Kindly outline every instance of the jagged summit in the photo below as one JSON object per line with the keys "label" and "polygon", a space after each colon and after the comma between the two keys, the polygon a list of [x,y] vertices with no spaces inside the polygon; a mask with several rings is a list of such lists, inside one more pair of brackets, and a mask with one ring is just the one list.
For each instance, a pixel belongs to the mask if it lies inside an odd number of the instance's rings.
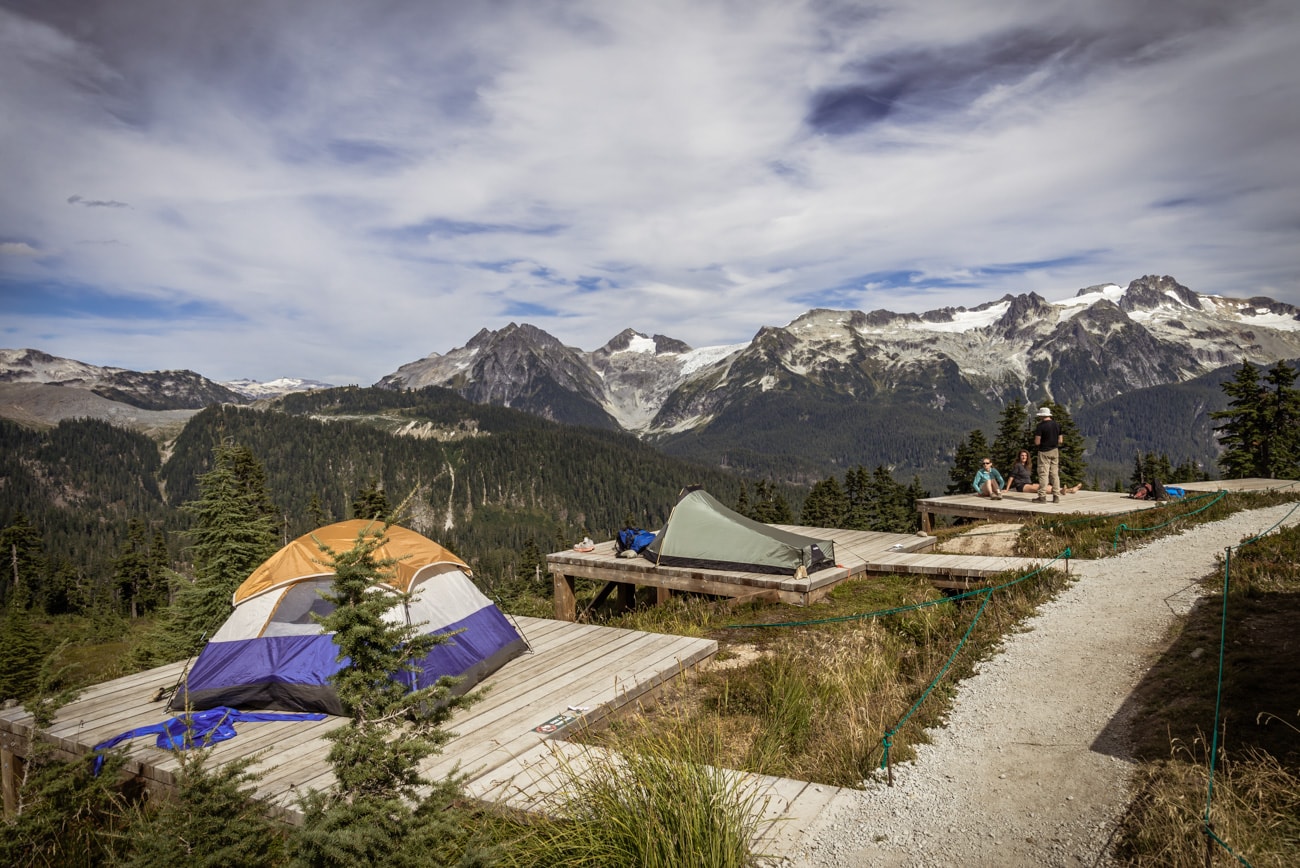
{"label": "jagged summit", "polygon": [[[730,437],[757,437],[784,414],[819,419],[804,408],[816,405],[869,406],[883,413],[900,404],[961,418],[961,425],[983,418],[1005,401],[1051,398],[1071,408],[1097,403],[1142,388],[1180,383],[1245,359],[1261,365],[1300,357],[1300,309],[1268,298],[1241,299],[1199,295],[1170,276],[1146,275],[1127,284],[1097,283],[1054,303],[1035,293],[1008,295],[971,307],[947,307],[922,314],[813,308],[783,326],[765,325],[745,344],[696,348],[672,337],[625,328],[593,352],[569,346],[531,323],[512,323],[498,330],[481,328],[464,346],[409,362],[376,383],[385,388],[445,387],[475,402],[511,407],[563,422],[630,431],[653,439],[726,428]],[[113,401],[147,409],[193,409],[220,402],[239,403],[325,384],[288,378],[270,383],[215,383],[189,371],[134,372],[63,359],[35,349],[0,350],[0,384],[57,384],[87,390]]]}
{"label": "jagged summit", "polygon": [[536,327],[512,324],[499,332],[481,331],[462,348],[406,365],[379,382],[388,386],[444,385],[471,399],[520,406],[520,396],[539,392],[553,395],[541,414],[561,419],[552,388],[564,389],[585,417],[602,416],[625,429],[651,435],[678,432],[712,423],[755,393],[810,390],[851,400],[896,392],[940,408],[1007,400],[1050,397],[1069,406],[1106,399],[1139,388],[1183,381],[1246,358],[1261,363],[1300,356],[1300,310],[1268,299],[1233,300],[1199,295],[1168,276],[1146,275],[1127,284],[1096,284],[1054,304],[1036,293],[1010,295],[972,307],[947,307],[922,314],[813,308],[784,326],[762,326],[747,345],[692,349],[680,341],[627,328],[594,352],[569,348]]}

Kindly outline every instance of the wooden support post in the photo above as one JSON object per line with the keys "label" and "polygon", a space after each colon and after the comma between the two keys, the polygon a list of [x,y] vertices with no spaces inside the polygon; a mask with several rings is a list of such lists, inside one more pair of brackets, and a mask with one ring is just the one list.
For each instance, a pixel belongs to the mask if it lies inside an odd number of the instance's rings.
{"label": "wooden support post", "polygon": [[576,621],[576,599],[574,578],[553,570],[553,598],[555,620],[561,621],[572,622]]}
{"label": "wooden support post", "polygon": [[661,586],[656,586],[656,605],[662,605],[670,601],[672,597],[672,588]]}
{"label": "wooden support post", "polygon": [[624,612],[635,608],[635,595],[636,587],[634,583],[618,582],[617,601],[617,607],[620,612]]}
{"label": "wooden support post", "polygon": [[16,816],[18,801],[18,780],[19,776],[18,765],[19,760],[12,751],[7,748],[0,748],[0,788],[3,792],[3,807],[5,819],[11,819]]}

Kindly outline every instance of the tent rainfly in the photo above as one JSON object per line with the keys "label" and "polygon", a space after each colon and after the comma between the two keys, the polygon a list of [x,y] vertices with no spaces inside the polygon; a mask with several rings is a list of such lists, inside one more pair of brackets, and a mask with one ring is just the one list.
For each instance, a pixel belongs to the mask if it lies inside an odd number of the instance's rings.
{"label": "tent rainfly", "polygon": [[[330,589],[333,576],[320,543],[339,553],[351,549],[362,532],[378,523],[362,519],[332,524],[294,540],[258,567],[234,594],[234,611],[201,652],[184,684],[179,687],[170,704],[172,710],[201,710],[221,706],[243,709],[271,709],[345,714],[329,677],[346,666],[332,637],[311,616],[326,616],[333,608],[321,595]],[[426,633],[456,633],[419,663],[420,671],[401,675],[414,691],[431,685],[444,675],[463,679],[453,690],[461,694],[527,648],[524,641],[497,607],[469,580],[470,569],[463,561],[438,544],[409,529],[391,525],[384,529],[385,542],[375,551],[375,558],[396,560],[384,591],[411,594],[406,603],[389,609],[387,618],[414,625]]]}
{"label": "tent rainfly", "polygon": [[835,566],[834,541],[808,537],[752,520],[726,507],[702,489],[691,489],[681,496],[664,527],[641,553],[656,564],[793,575],[802,567],[808,572]]}

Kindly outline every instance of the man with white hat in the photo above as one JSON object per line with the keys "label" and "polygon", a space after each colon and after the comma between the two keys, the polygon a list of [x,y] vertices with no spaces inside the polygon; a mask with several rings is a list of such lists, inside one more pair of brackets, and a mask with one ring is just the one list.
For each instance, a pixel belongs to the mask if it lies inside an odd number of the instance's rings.
{"label": "man with white hat", "polygon": [[1059,475],[1060,461],[1059,447],[1061,436],[1060,427],[1052,418],[1052,411],[1045,405],[1038,410],[1036,416],[1039,421],[1035,431],[1034,443],[1038,450],[1039,490],[1034,503],[1047,503],[1046,492],[1050,489],[1052,493],[1051,502],[1060,503],[1058,492],[1062,492]]}

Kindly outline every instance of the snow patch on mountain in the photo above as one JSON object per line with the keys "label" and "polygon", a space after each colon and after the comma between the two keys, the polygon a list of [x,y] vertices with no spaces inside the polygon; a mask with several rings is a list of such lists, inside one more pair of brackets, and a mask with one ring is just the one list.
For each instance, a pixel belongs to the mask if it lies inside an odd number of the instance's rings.
{"label": "snow patch on mountain", "polygon": [[906,327],[915,330],[936,332],[959,333],[986,328],[995,324],[1009,309],[1010,303],[1004,302],[981,309],[969,310],[960,309],[953,313],[950,321],[930,321],[923,318],[919,321],[906,323]]}
{"label": "snow patch on mountain", "polygon": [[226,387],[248,398],[257,399],[276,397],[287,394],[334,387],[332,385],[318,381],[296,378],[279,378],[266,382],[261,382],[248,379],[239,379],[221,383]]}
{"label": "snow patch on mountain", "polygon": [[709,367],[746,348],[749,344],[734,344],[694,349],[681,356],[681,366],[680,373],[685,378],[702,369]]}

